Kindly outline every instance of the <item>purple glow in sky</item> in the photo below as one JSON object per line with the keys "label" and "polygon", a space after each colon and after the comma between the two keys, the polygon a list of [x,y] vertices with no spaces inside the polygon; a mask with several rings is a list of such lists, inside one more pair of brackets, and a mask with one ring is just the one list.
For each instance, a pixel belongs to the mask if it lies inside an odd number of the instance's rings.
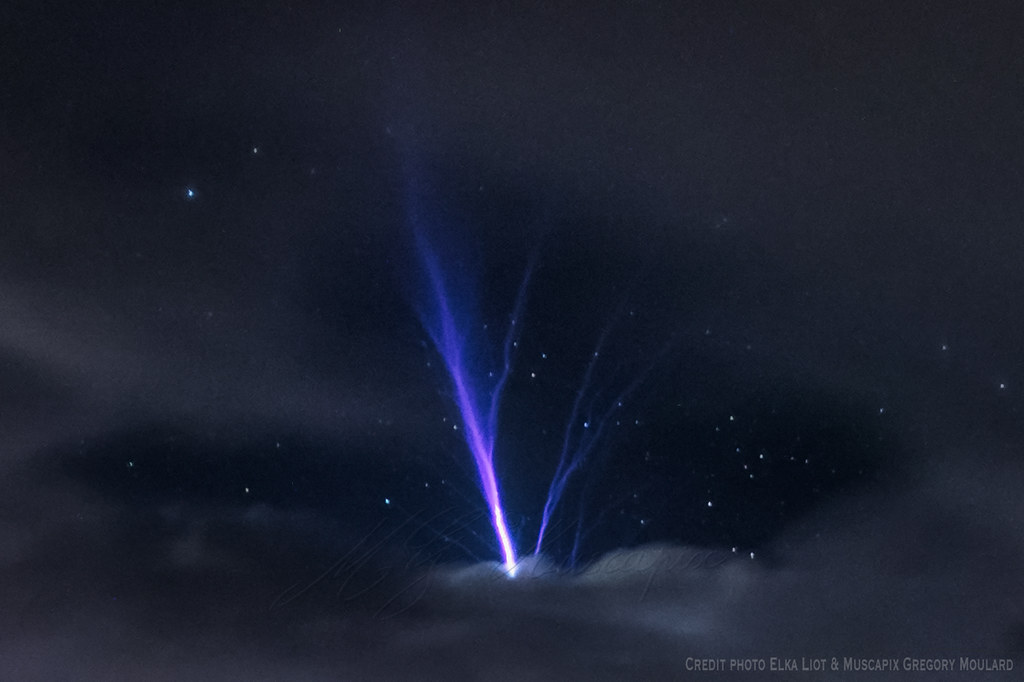
{"label": "purple glow in sky", "polygon": [[[421,276],[414,298],[420,321],[442,357],[454,391],[453,399],[462,417],[461,433],[474,459],[480,484],[507,574],[514,575],[517,561],[515,542],[507,526],[495,464],[495,454],[502,397],[512,370],[512,357],[521,324],[526,295],[540,250],[535,250],[521,280],[504,339],[500,369],[480,361],[493,355],[475,308],[477,290],[461,259],[446,253],[432,237],[447,221],[442,210],[435,216],[436,205],[412,179],[407,205]],[[671,346],[671,340],[643,366],[634,369],[624,388],[613,393],[592,390],[605,345],[626,310],[624,298],[599,336],[580,381],[564,431],[558,461],[543,505],[534,554],[541,554],[546,531],[573,475],[588,464],[615,416]]]}
{"label": "purple glow in sky", "polygon": [[[517,559],[513,541],[506,524],[493,458],[501,395],[509,374],[512,339],[516,321],[513,315],[505,345],[504,365],[488,399],[481,396],[467,361],[467,337],[465,328],[460,328],[452,304],[452,297],[436,254],[422,229],[415,229],[417,248],[428,278],[433,307],[431,315],[421,314],[421,319],[435,346],[443,358],[455,391],[455,400],[463,419],[463,435],[476,463],[481,488],[501,550],[504,566],[510,574],[514,572]],[[526,286],[524,278],[517,307],[521,304]]]}

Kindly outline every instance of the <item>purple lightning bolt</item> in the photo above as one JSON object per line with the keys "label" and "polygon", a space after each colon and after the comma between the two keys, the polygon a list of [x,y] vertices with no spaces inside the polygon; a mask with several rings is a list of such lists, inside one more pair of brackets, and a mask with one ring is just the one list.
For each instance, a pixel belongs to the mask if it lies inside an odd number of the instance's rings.
{"label": "purple lightning bolt", "polygon": [[[476,464],[481,490],[487,504],[506,570],[510,574],[514,573],[517,559],[513,541],[507,526],[494,464],[494,452],[501,398],[510,373],[516,325],[522,309],[532,266],[528,269],[520,287],[504,345],[503,366],[487,395],[478,388],[479,377],[475,376],[467,357],[473,350],[471,339],[453,307],[454,295],[442,269],[435,250],[426,235],[426,229],[418,212],[414,210],[411,215],[419,257],[425,272],[430,301],[427,315],[421,307],[421,321],[443,359],[455,392],[454,398],[464,423],[463,435]],[[471,292],[457,292],[465,297]]]}

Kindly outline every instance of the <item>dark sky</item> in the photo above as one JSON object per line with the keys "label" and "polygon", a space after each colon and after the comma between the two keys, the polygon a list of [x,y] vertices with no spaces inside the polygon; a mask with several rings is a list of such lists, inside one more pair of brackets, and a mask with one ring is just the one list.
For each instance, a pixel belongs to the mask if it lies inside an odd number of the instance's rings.
{"label": "dark sky", "polygon": [[[730,669],[735,660],[835,659],[852,676],[901,679],[918,659],[956,659],[940,679],[976,679],[970,665],[1016,667],[984,679],[1012,679],[1024,665],[1022,394],[1024,383],[1024,11],[1015,3],[909,3],[893,3],[477,3],[114,3],[6,3],[0,12],[0,679],[553,679],[758,678],[758,672]],[[601,438],[568,487],[532,576],[495,580],[496,547],[444,361],[416,313],[431,301],[420,274],[410,208],[418,199],[454,295],[478,369],[495,369],[523,276],[533,261],[494,453],[509,522],[521,554],[530,553],[576,395],[583,406],[571,434],[603,424]],[[859,660],[898,662],[878,673],[847,669]],[[707,658],[725,660],[725,673],[693,670]],[[800,679],[829,679],[829,669],[799,671]],[[590,382],[582,379],[603,335]]]}

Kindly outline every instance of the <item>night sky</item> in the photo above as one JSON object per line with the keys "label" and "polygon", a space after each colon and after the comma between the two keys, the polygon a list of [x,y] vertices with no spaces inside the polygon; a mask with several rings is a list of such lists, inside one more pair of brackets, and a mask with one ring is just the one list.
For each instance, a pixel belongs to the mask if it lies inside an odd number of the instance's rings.
{"label": "night sky", "polygon": [[[670,679],[905,679],[1017,679],[1024,664],[1024,20],[1019,3],[906,3],[445,3],[4,3],[0,16],[0,680]],[[524,568],[507,577],[467,442],[457,389],[429,327],[439,310],[420,246],[426,234],[445,279],[471,382],[485,396],[501,372],[506,339],[511,360],[493,452],[504,512]],[[555,508],[540,557],[530,557],[565,440],[593,444]],[[950,670],[913,671],[949,660]]]}

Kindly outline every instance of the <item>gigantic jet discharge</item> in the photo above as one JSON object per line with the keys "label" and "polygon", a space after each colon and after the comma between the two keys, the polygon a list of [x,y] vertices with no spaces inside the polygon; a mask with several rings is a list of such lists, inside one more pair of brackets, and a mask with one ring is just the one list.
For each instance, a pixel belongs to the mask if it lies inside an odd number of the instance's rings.
{"label": "gigantic jet discharge", "polygon": [[[487,505],[506,571],[510,575],[515,575],[517,559],[514,542],[507,527],[494,462],[494,454],[502,395],[510,374],[515,337],[534,263],[529,264],[520,286],[504,343],[500,372],[488,371],[479,366],[479,355],[488,348],[487,339],[476,338],[481,330],[472,307],[474,287],[456,267],[443,268],[437,249],[429,237],[434,223],[439,217],[425,211],[427,199],[414,190],[410,192],[408,209],[422,276],[415,298],[420,319],[443,359],[454,390],[454,399],[463,420],[463,436],[476,464],[481,490]],[[534,554],[540,554],[546,530],[572,476],[593,453],[613,415],[640,384],[661,353],[602,409],[597,406],[598,396],[590,396],[588,408],[583,406],[585,396],[589,393],[599,356],[611,329],[611,322],[600,336],[578,390],[564,434],[560,457],[543,509]]]}
{"label": "gigantic jet discharge", "polygon": [[458,318],[450,283],[441,268],[436,252],[426,236],[426,227],[421,224],[422,216],[415,211],[412,216],[417,248],[426,275],[431,297],[430,304],[420,308],[420,317],[435,346],[443,358],[455,392],[455,400],[464,422],[463,435],[475,461],[481,487],[501,550],[504,565],[509,574],[514,573],[517,560],[514,544],[506,523],[493,459],[501,396],[511,368],[511,354],[516,317],[524,299],[529,273],[523,281],[505,342],[503,368],[485,398],[476,383],[470,359],[473,352],[470,337]]}

